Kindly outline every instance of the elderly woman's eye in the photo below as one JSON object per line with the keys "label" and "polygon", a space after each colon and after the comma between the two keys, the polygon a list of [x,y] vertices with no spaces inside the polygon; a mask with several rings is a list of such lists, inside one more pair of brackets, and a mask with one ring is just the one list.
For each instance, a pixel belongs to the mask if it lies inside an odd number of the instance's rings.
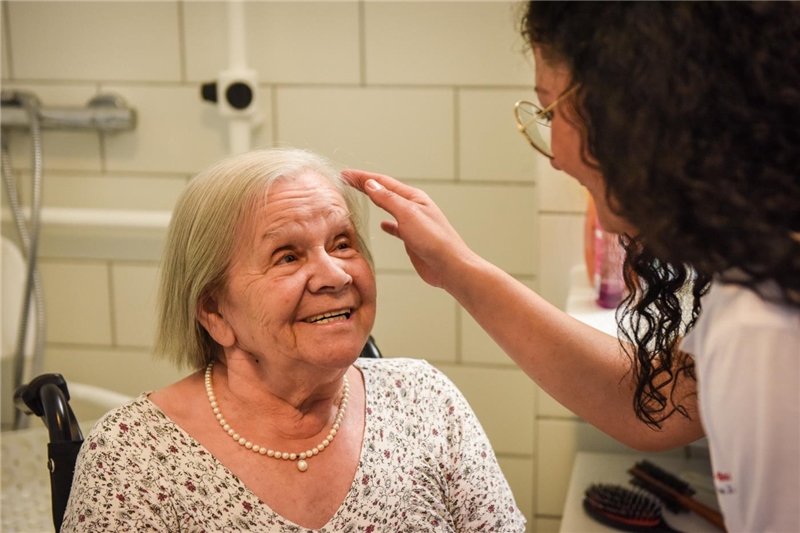
{"label": "elderly woman's eye", "polygon": [[289,263],[296,261],[297,257],[293,254],[286,254],[282,256],[281,256],[276,263],[278,264],[282,264]]}

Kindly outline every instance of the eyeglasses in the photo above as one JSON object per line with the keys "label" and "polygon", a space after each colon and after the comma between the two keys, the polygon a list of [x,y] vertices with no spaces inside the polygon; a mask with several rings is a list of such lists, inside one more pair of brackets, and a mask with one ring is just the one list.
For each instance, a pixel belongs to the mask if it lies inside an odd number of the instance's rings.
{"label": "eyeglasses", "polygon": [[551,124],[555,107],[574,92],[578,86],[576,85],[566,91],[547,107],[543,109],[539,106],[531,102],[523,100],[519,101],[515,104],[515,117],[518,128],[534,149],[550,159],[554,158],[551,148]]}

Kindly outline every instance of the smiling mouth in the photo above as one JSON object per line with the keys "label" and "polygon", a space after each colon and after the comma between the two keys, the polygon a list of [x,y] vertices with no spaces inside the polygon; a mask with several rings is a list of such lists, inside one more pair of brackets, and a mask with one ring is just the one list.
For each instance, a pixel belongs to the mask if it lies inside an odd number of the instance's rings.
{"label": "smiling mouth", "polygon": [[307,323],[322,324],[335,321],[348,320],[352,313],[352,308],[345,309],[327,312],[319,315],[313,316],[303,320],[303,321]]}

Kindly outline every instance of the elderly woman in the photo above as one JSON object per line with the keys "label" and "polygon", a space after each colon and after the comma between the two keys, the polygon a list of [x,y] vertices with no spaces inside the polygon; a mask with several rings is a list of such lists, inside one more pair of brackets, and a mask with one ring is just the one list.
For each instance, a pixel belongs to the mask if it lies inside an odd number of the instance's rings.
{"label": "elderly woman", "polygon": [[82,447],[62,531],[143,531],[410,532],[525,531],[524,522],[481,426],[463,396],[447,378],[424,361],[405,359],[359,359],[376,317],[376,287],[369,253],[361,228],[359,200],[328,161],[312,153],[291,148],[256,151],[224,160],[194,178],[177,204],[167,238],[161,276],[156,352],[197,371],[182,380],[112,411],[96,424]]}

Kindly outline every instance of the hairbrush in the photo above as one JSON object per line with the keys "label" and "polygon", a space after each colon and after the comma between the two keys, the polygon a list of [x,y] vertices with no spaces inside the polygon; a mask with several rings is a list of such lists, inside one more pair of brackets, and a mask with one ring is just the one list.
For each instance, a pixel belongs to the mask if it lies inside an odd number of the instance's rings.
{"label": "hairbrush", "polygon": [[723,531],[726,531],[722,515],[717,511],[703,504],[692,497],[695,491],[683,480],[648,461],[644,460],[636,463],[628,472],[635,477],[632,483],[649,491],[664,501],[665,506],[676,512],[687,509],[692,511],[708,521]]}
{"label": "hairbrush", "polygon": [[610,527],[627,531],[635,532],[680,533],[666,523],[663,517],[660,503],[646,492],[636,489],[632,490],[618,485],[602,484],[593,484],[586,489],[583,504],[585,511],[594,519]]}

